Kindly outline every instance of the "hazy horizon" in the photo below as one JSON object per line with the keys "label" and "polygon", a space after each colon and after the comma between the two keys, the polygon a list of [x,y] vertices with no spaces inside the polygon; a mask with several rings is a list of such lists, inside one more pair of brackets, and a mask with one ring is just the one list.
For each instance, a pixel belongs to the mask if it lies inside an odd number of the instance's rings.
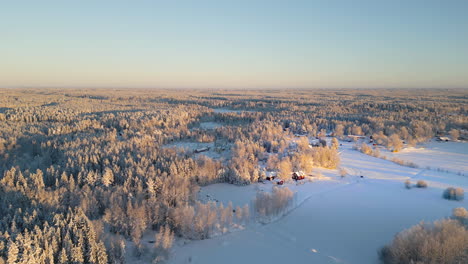
{"label": "hazy horizon", "polygon": [[0,88],[80,88],[207,89],[305,89],[438,88],[468,88],[468,1],[361,1],[225,1],[169,2],[157,1],[81,1],[77,2],[53,1],[28,1],[3,3],[0,13],[0,23],[2,59],[0,63]]}
{"label": "hazy horizon", "polygon": [[218,91],[286,91],[291,90],[289,91],[326,90],[334,91],[347,90],[388,90],[468,90],[468,87],[328,87],[330,88],[322,87],[300,88],[294,87],[277,87],[279,88],[271,87],[240,87],[242,88],[230,87],[226,88],[220,87],[152,87],[141,87],[143,86],[136,87],[114,86],[95,86],[91,85],[87,86],[69,86],[65,85],[57,86],[48,86],[32,85],[30,86],[8,86],[0,87],[0,89],[16,89],[20,90],[23,89],[27,90],[32,89],[49,89],[53,90],[58,89],[75,90],[79,89],[90,90],[182,90],[205,91],[209,90]]}

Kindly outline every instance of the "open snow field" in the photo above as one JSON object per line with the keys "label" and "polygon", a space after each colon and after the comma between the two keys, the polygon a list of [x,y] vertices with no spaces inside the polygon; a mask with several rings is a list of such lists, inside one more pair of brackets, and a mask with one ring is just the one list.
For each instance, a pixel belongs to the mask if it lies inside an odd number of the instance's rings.
{"label": "open snow field", "polygon": [[201,129],[215,129],[219,127],[222,127],[223,125],[222,123],[216,122],[201,122],[199,125]]}
{"label": "open snow field", "polygon": [[[425,169],[426,164],[437,166],[446,164],[456,171],[468,168],[468,155],[465,143],[438,143],[434,142],[422,149],[406,150],[396,154],[401,159],[408,159],[418,164],[421,168],[412,168],[401,166],[390,161],[368,156],[352,149],[352,143],[343,143],[341,150],[341,166],[347,170],[348,175],[342,179],[336,170],[319,170],[325,177],[298,185],[289,182],[286,186],[297,192],[296,206],[282,217],[266,225],[262,225],[253,221],[243,229],[224,235],[201,241],[192,241],[184,245],[180,243],[174,247],[168,263],[271,263],[378,263],[377,250],[390,241],[396,233],[421,221],[431,221],[450,216],[453,208],[458,207],[468,208],[468,199],[461,201],[450,201],[442,199],[442,190],[448,186],[462,187],[468,192],[468,177],[446,172]],[[231,200],[234,206],[248,204],[258,190],[270,190],[273,185],[269,182],[242,187],[225,184],[217,184],[203,187],[199,194],[200,200],[214,200],[226,204]],[[403,182],[409,178],[413,184],[418,180],[426,180],[429,185],[427,189],[405,189]]]}
{"label": "open snow field", "polygon": [[244,112],[254,112],[256,111],[248,110],[239,110],[224,108],[213,108],[213,112],[216,113],[222,114],[223,113],[236,113],[238,114]]}
{"label": "open snow field", "polygon": [[381,153],[389,157],[396,157],[400,159],[411,161],[417,164],[422,168],[429,168],[432,170],[440,169],[463,174],[468,175],[468,142],[445,142],[431,141],[431,142],[415,147],[406,148],[399,152],[395,153],[386,151]]}
{"label": "open snow field", "polygon": [[[213,159],[218,160],[224,158],[228,155],[229,155],[229,151],[227,151],[219,152],[215,151],[215,144],[211,142],[212,143],[189,142],[191,141],[178,141],[176,142],[164,145],[164,148],[173,148],[182,149],[189,152],[192,152],[195,157],[202,155],[204,155]],[[194,153],[195,150],[198,149],[204,148],[206,147],[211,148],[207,151],[205,151],[198,153]]]}

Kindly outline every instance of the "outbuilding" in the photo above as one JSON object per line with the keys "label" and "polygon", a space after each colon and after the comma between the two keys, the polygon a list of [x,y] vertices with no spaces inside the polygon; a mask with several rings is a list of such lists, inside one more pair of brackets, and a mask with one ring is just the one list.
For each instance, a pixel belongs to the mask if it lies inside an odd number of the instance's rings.
{"label": "outbuilding", "polygon": [[302,171],[296,171],[298,172],[293,172],[292,177],[292,179],[298,181],[296,180],[301,180],[305,179],[305,173]]}

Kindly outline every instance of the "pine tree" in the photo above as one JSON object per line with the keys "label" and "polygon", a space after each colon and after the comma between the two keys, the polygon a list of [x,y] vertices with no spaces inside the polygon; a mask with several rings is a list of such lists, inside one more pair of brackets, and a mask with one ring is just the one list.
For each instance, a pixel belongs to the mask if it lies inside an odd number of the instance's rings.
{"label": "pine tree", "polygon": [[8,244],[7,262],[7,264],[13,264],[17,263],[19,251],[19,249],[16,243],[10,240]]}
{"label": "pine tree", "polygon": [[106,249],[103,242],[102,241],[98,244],[97,245],[97,262],[94,263],[99,264],[106,264],[108,261],[108,256],[106,250]]}
{"label": "pine tree", "polygon": [[61,253],[60,251],[59,259],[58,259],[60,264],[64,264],[68,263],[68,261],[69,259],[66,251],[65,248],[62,248]]}
{"label": "pine tree", "polygon": [[119,244],[119,250],[120,248],[119,253],[120,253],[119,255],[119,259],[121,264],[125,264],[125,257],[126,247],[125,243],[123,239],[120,239]]}
{"label": "pine tree", "polygon": [[334,137],[333,139],[332,137],[332,142],[331,147],[334,149],[338,149],[339,147],[339,143],[338,139]]}
{"label": "pine tree", "polygon": [[87,174],[86,179],[86,181],[89,185],[93,186],[95,184],[96,180],[97,180],[96,175],[94,171],[89,171]]}
{"label": "pine tree", "polygon": [[111,169],[110,168],[106,168],[102,177],[102,181],[103,185],[107,187],[113,184],[114,180],[114,175]]}
{"label": "pine tree", "polygon": [[172,246],[174,239],[174,234],[173,232],[168,225],[165,226],[164,235],[162,241],[162,249],[163,247],[166,251],[167,250],[172,247]]}
{"label": "pine tree", "polygon": [[81,246],[77,245],[79,246],[73,246],[72,250],[72,254],[71,258],[74,263],[83,263],[84,261],[84,255]]}

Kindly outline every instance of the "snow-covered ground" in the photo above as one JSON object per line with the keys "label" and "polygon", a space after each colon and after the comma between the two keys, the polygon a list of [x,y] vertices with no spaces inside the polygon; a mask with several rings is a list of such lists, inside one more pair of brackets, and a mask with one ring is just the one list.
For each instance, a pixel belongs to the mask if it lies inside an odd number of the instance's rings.
{"label": "snow-covered ground", "polygon": [[223,125],[222,123],[216,122],[201,122],[199,125],[201,129],[215,129],[219,127],[222,127]]}
{"label": "snow-covered ground", "polygon": [[224,108],[213,108],[213,112],[216,113],[222,114],[223,113],[239,113],[237,114],[244,112],[254,112],[256,111],[248,110],[239,110]]}
{"label": "snow-covered ground", "polygon": [[242,111],[240,110],[236,110],[224,108],[213,108],[213,112],[216,113],[241,113]]}
{"label": "snow-covered ground", "polygon": [[387,151],[382,151],[382,154],[390,158],[395,157],[407,161],[413,162],[423,168],[429,168],[432,170],[436,170],[440,169],[452,172],[464,174],[468,176],[468,142],[444,142],[432,141],[416,147],[405,148],[399,152],[395,153]]}
{"label": "snow-covered ground", "polygon": [[[214,142],[206,143],[195,142],[189,141],[177,141],[172,143],[164,145],[163,147],[166,148],[173,148],[182,149],[188,152],[192,152],[195,157],[202,155],[204,155],[210,158],[218,160],[220,159],[224,159],[229,155],[230,151],[231,150],[226,150],[218,152],[216,150]],[[208,147],[209,149],[208,151],[204,151],[199,153],[195,153],[195,150],[204,148]]]}
{"label": "snow-covered ground", "polygon": [[[344,143],[341,147],[341,165],[349,174],[344,178],[339,177],[337,170],[319,169],[324,178],[298,185],[292,182],[285,185],[297,192],[296,207],[277,220],[265,225],[258,224],[253,221],[244,229],[210,239],[175,245],[169,263],[295,263],[378,263],[377,250],[390,241],[396,233],[421,221],[431,221],[450,216],[452,209],[456,207],[468,207],[468,199],[461,201],[449,201],[441,198],[443,189],[448,186],[462,187],[468,192],[468,178],[457,174],[425,169],[424,161],[437,166],[445,164],[467,168],[468,156],[464,143],[455,143],[437,148],[433,147],[417,150],[402,151],[398,157],[414,161],[420,168],[404,167],[390,161],[369,156],[352,149],[352,143]],[[231,200],[235,206],[249,203],[258,189],[268,191],[274,185],[269,182],[242,187],[225,184],[216,184],[201,188],[199,196],[201,200],[214,200],[226,204]],[[408,179],[414,183],[418,180],[426,180],[429,185],[427,189],[405,189],[403,182]],[[441,153],[445,153],[444,161],[440,161]]]}

